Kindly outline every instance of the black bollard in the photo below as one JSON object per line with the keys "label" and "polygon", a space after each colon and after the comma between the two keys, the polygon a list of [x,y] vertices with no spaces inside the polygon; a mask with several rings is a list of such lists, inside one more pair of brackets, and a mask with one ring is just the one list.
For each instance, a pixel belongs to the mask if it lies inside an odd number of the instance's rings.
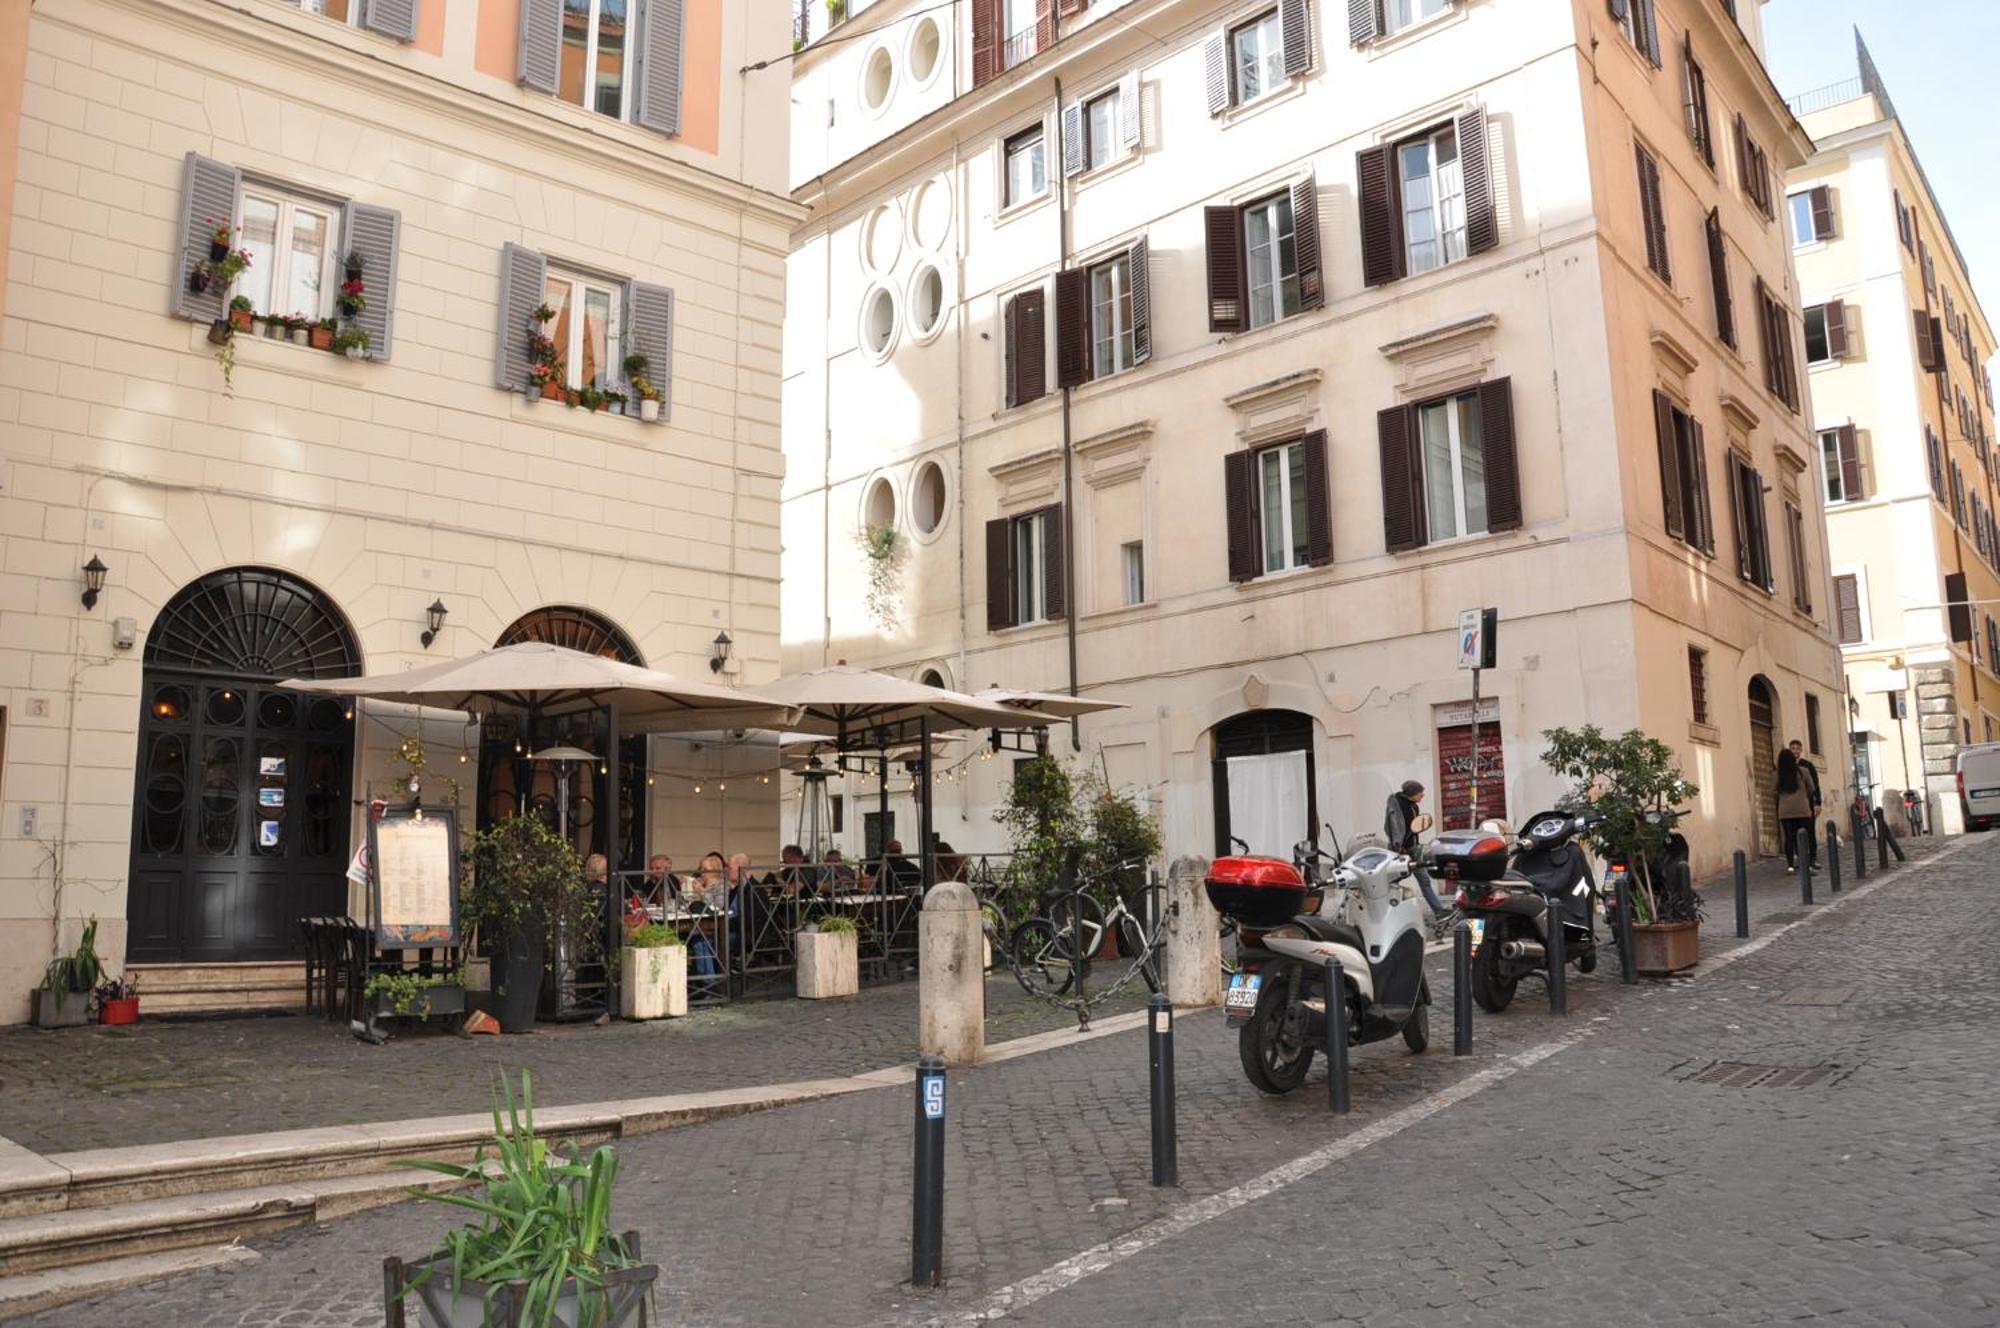
{"label": "black bollard", "polygon": [[1567,1015],[1566,990],[1566,940],[1560,906],[1555,898],[1547,901],[1547,917],[1549,929],[1545,958],[1547,965],[1547,986],[1551,1013],[1555,1015]]}
{"label": "black bollard", "polygon": [[1328,1089],[1330,1110],[1335,1114],[1345,1115],[1350,1111],[1348,1025],[1346,1014],[1344,974],[1338,958],[1327,958],[1325,966],[1326,994],[1325,1005],[1326,1051],[1329,1072]]}
{"label": "black bollard", "polygon": [[1810,905],[1814,902],[1812,884],[1812,858],[1815,852],[1814,837],[1809,826],[1802,826],[1794,838],[1793,846],[1800,885],[1801,904]]}
{"label": "black bollard", "polygon": [[1620,954],[1621,982],[1625,985],[1636,984],[1636,956],[1633,946],[1632,921],[1632,883],[1629,874],[1619,884],[1614,921]]}
{"label": "black bollard", "polygon": [[1872,814],[1873,826],[1877,842],[1877,865],[1880,870],[1886,871],[1889,866],[1889,832],[1885,816],[1881,809],[1877,807]]}
{"label": "black bollard", "polygon": [[945,1065],[935,1054],[921,1058],[916,1079],[912,1230],[912,1283],[920,1289],[940,1285],[944,1195]]}
{"label": "black bollard", "polygon": [[1888,825],[1885,815],[1878,810],[1878,827],[1880,834],[1888,849],[1894,856],[1897,863],[1906,862],[1906,856],[1898,839]]}
{"label": "black bollard", "polygon": [[1454,947],[1453,958],[1454,1056],[1464,1056],[1471,1054],[1472,1048],[1471,935],[1469,924],[1462,919],[1454,926]]}
{"label": "black bollard", "polygon": [[1866,822],[1863,817],[1850,811],[1850,818],[1854,856],[1853,866],[1855,880],[1858,882],[1866,879]]}
{"label": "black bollard", "polygon": [[1157,1187],[1178,1185],[1172,1003],[1164,993],[1155,993],[1148,1004],[1152,1142],[1152,1184]]}
{"label": "black bollard", "polygon": [[1838,894],[1841,890],[1841,873],[1840,842],[1836,823],[1830,818],[1826,824],[1826,838],[1828,885],[1831,893]]}
{"label": "black bollard", "polygon": [[1732,864],[1736,927],[1736,937],[1747,938],[1750,934],[1749,912],[1747,893],[1747,861],[1745,852],[1740,849],[1733,852]]}

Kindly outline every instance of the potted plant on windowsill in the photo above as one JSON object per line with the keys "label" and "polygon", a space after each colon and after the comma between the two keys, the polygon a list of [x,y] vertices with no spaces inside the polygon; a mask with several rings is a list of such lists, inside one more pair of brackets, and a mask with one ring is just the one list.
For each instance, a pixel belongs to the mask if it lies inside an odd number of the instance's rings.
{"label": "potted plant on windowsill", "polygon": [[73,952],[55,957],[47,963],[41,985],[33,992],[31,1018],[35,1027],[46,1028],[81,1026],[89,1020],[92,994],[101,976],[102,964],[95,950],[97,919],[92,916],[83,929],[77,947]]}
{"label": "potted plant on windowsill", "polygon": [[252,327],[254,316],[254,306],[247,296],[239,294],[231,298],[228,308],[228,324],[233,331],[246,331]]}
{"label": "potted plant on windowsill", "polygon": [[552,307],[543,302],[532,314],[528,331],[527,355],[530,371],[531,397],[536,395],[549,400],[564,400],[567,395],[565,370],[556,345],[547,328],[557,315]]}
{"label": "potted plant on windowsill", "polygon": [[365,329],[349,326],[340,330],[331,337],[329,349],[350,359],[362,359],[367,357],[371,343],[369,334]]}
{"label": "potted plant on windowsill", "polygon": [[589,902],[583,891],[571,888],[583,871],[575,850],[535,814],[515,816],[471,837],[464,854],[463,923],[490,940],[493,1013],[506,1033],[527,1033],[533,1028],[547,946],[561,909],[571,910],[574,934],[582,934]]}
{"label": "potted plant on windowsill", "polygon": [[289,333],[288,321],[285,316],[276,314],[265,314],[263,318],[264,331],[267,338],[282,340],[286,339]]}
{"label": "potted plant on windowsill", "polygon": [[687,973],[687,950],[684,940],[673,928],[661,923],[647,922],[632,930],[619,957],[620,1017],[631,1021],[685,1016],[688,1012]]}
{"label": "potted plant on windowsill", "polygon": [[352,277],[342,282],[339,288],[337,303],[341,316],[351,319],[359,315],[366,308],[365,284],[359,277]]}
{"label": "potted plant on windowsill", "polygon": [[660,414],[662,393],[649,379],[650,358],[642,352],[635,351],[625,357],[623,365],[626,377],[638,399],[638,416],[644,422],[656,422]]}
{"label": "potted plant on windowsill", "polygon": [[231,222],[213,217],[205,218],[210,230],[208,257],[211,262],[221,262],[229,256],[233,230]]}
{"label": "potted plant on windowsill", "polygon": [[139,1015],[138,983],[135,976],[128,974],[122,977],[110,979],[102,983],[95,989],[94,998],[99,1012],[98,1023],[107,1026],[120,1026],[137,1023]]}
{"label": "potted plant on windowsill", "polygon": [[433,1161],[404,1161],[401,1165],[438,1174],[455,1183],[453,1191],[411,1190],[416,1199],[459,1207],[476,1216],[476,1223],[448,1233],[434,1253],[408,1264],[394,1256],[384,1261],[384,1280],[391,1322],[400,1321],[396,1302],[411,1299],[422,1305],[426,1321],[447,1328],[629,1328],[659,1322],[651,1303],[657,1267],[642,1263],[635,1233],[613,1234],[609,1214],[619,1164],[612,1146],[551,1145],[534,1132],[531,1075],[523,1071],[519,1106],[504,1079],[506,1117],[496,1097],[493,1140],[467,1165]]}
{"label": "potted plant on windowsill", "polygon": [[337,320],[329,317],[318,320],[310,329],[309,339],[311,347],[316,350],[331,351],[338,328]]}
{"label": "potted plant on windowsill", "polygon": [[840,915],[823,916],[794,936],[797,957],[796,994],[801,999],[823,999],[858,995],[858,927],[852,918]]}
{"label": "potted plant on windowsill", "polygon": [[292,342],[302,346],[309,345],[311,329],[314,321],[301,312],[296,312],[286,320],[287,331]]}

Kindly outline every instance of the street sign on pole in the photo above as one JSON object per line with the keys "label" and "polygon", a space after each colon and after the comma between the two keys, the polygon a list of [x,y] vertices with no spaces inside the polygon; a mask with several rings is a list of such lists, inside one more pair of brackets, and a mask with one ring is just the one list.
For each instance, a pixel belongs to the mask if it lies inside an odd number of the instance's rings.
{"label": "street sign on pole", "polygon": [[1476,608],[1461,611],[1458,625],[1458,667],[1472,671],[1472,752],[1469,790],[1471,826],[1479,824],[1479,785],[1480,725],[1479,712],[1481,671],[1495,666],[1497,655],[1497,608]]}
{"label": "street sign on pole", "polygon": [[1458,668],[1463,669],[1477,669],[1481,667],[1484,615],[1480,609],[1466,609],[1459,614],[1458,635]]}

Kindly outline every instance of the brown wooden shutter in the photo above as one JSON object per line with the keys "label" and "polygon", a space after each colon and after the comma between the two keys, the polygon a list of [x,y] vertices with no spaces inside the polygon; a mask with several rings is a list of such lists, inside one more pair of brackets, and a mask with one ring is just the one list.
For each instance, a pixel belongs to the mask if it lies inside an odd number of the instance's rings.
{"label": "brown wooden shutter", "polygon": [[1768,299],[1765,286],[1760,275],[1756,280],[1755,287],[1757,321],[1760,339],[1761,362],[1764,369],[1764,383],[1767,389],[1775,393],[1777,389],[1776,367]]}
{"label": "brown wooden shutter", "polygon": [[1256,471],[1257,456],[1256,452],[1244,450],[1225,455],[1225,502],[1226,506],[1229,577],[1235,583],[1256,579],[1262,572],[1262,544],[1259,527],[1259,496]]}
{"label": "brown wooden shutter", "polygon": [[1739,186],[1754,202],[1754,162],[1746,122],[1742,114],[1737,113],[1733,124],[1736,161],[1739,169]]}
{"label": "brown wooden shutter", "polygon": [[1520,529],[1523,523],[1517,447],[1511,401],[1511,379],[1503,378],[1484,383],[1477,390],[1480,405],[1488,522],[1488,531],[1500,532]]}
{"label": "brown wooden shutter", "polygon": [[1238,209],[1231,206],[1205,207],[1205,229],[1210,331],[1215,332],[1243,331],[1247,324],[1246,312],[1242,220]]}
{"label": "brown wooden shutter", "polygon": [[[1376,286],[1401,278],[1404,271],[1404,248],[1397,206],[1393,149],[1390,144],[1361,150],[1357,155],[1357,184],[1365,285]],[[1468,197],[1468,219],[1472,216]]]}
{"label": "brown wooden shutter", "polygon": [[1671,266],[1668,254],[1660,176],[1657,164],[1645,147],[1635,146],[1635,152],[1642,221],[1644,227],[1648,266],[1665,280],[1671,281]]}
{"label": "brown wooden shutter", "polygon": [[1667,532],[1676,539],[1686,539],[1687,532],[1682,496],[1684,491],[1675,421],[1675,409],[1671,400],[1662,390],[1654,389],[1654,399],[1657,449],[1661,479],[1664,521]]}
{"label": "brown wooden shutter", "polygon": [[1705,70],[1696,57],[1692,45],[1692,33],[1684,33],[1685,96],[1689,133],[1706,165],[1712,170],[1717,162]]}
{"label": "brown wooden shutter", "polygon": [[1691,538],[1706,555],[1714,556],[1715,543],[1708,477],[1706,468],[1704,431],[1699,421],[1690,419],[1691,441],[1691,455],[1688,462],[1692,467],[1694,511],[1688,514]]}
{"label": "brown wooden shutter", "polygon": [[1734,549],[1739,578],[1747,581],[1752,579],[1751,546],[1748,514],[1744,502],[1744,467],[1739,456],[1732,450],[1727,454],[1725,472],[1730,495]]}
{"label": "brown wooden shutter", "polygon": [[1973,638],[1972,617],[1966,575],[1961,572],[1952,572],[1945,577],[1945,599],[1947,606],[1950,639],[1954,642],[1970,642]]}
{"label": "brown wooden shutter", "polygon": [[1386,550],[1393,553],[1416,549],[1426,543],[1426,521],[1421,489],[1422,477],[1418,438],[1414,409],[1405,405],[1378,413],[1378,430]]}
{"label": "brown wooden shutter", "polygon": [[1064,505],[1054,504],[1044,509],[1044,617],[1051,620],[1067,617],[1067,531]]}
{"label": "brown wooden shutter", "polygon": [[1085,269],[1067,269],[1055,275],[1056,309],[1056,339],[1057,385],[1061,388],[1072,388],[1090,380],[1091,374],[1089,275]]}
{"label": "brown wooden shutter", "polygon": [[1940,442],[1927,423],[1924,430],[1929,471],[1933,496],[1941,503],[1945,497],[1945,491]]}
{"label": "brown wooden shutter", "polygon": [[1046,393],[1046,296],[1042,289],[1031,289],[1017,294],[1008,305],[1007,336],[1009,405],[1021,405],[1039,398]]}
{"label": "brown wooden shutter", "polygon": [[1037,15],[1035,28],[1037,52],[1046,51],[1054,45],[1056,40],[1056,29],[1054,0],[1036,0]]}
{"label": "brown wooden shutter", "polygon": [[1307,561],[1313,567],[1329,566],[1333,560],[1328,447],[1326,431],[1318,430],[1307,434],[1302,442],[1308,519],[1307,544],[1308,548]]}
{"label": "brown wooden shutter", "polygon": [[1838,575],[1833,579],[1838,640],[1840,644],[1854,644],[1863,640],[1857,576],[1852,574]]}
{"label": "brown wooden shutter", "polygon": [[1381,0],[1346,0],[1351,44],[1358,46],[1373,40],[1380,35],[1382,25],[1380,7]]}
{"label": "brown wooden shutter", "polygon": [[1935,321],[1924,310],[1917,310],[1914,315],[1918,362],[1921,368],[1928,372],[1935,372],[1941,367],[1941,357],[1938,347],[1938,338],[1934,328]]}
{"label": "brown wooden shutter", "polygon": [[1319,200],[1315,176],[1309,176],[1292,187],[1291,196],[1299,290],[1302,310],[1324,307],[1325,300],[1319,224]]}
{"label": "brown wooden shutter", "polygon": [[971,0],[971,15],[972,79],[975,87],[990,81],[1001,72],[1001,45],[1003,24],[1002,0]]}
{"label": "brown wooden shutter", "polygon": [[1834,300],[1823,307],[1827,348],[1830,358],[1843,359],[1849,352],[1848,337],[1844,301]]}
{"label": "brown wooden shutter", "polygon": [[1849,501],[1857,500],[1864,496],[1856,426],[1850,424],[1841,426],[1837,431],[1837,459],[1841,475],[1843,496]]}
{"label": "brown wooden shutter", "polygon": [[1729,348],[1736,349],[1738,344],[1734,318],[1733,303],[1728,268],[1727,244],[1719,214],[1719,207],[1711,210],[1706,223],[1712,286],[1718,337]]}
{"label": "brown wooden shutter", "polygon": [[987,627],[991,631],[1014,626],[1015,599],[1012,574],[1013,522],[1006,517],[986,522],[986,545]]}
{"label": "brown wooden shutter", "polygon": [[1802,512],[1796,504],[1787,501],[1784,508],[1786,528],[1785,532],[1788,557],[1788,571],[1792,583],[1794,607],[1805,614],[1812,611],[1804,526]]}
{"label": "brown wooden shutter", "polygon": [[1141,237],[1128,248],[1127,255],[1134,349],[1134,366],[1145,363],[1152,358],[1152,337],[1150,295],[1150,268],[1149,243],[1146,237]]}
{"label": "brown wooden shutter", "polygon": [[1309,71],[1312,64],[1312,53],[1308,0],[1280,0],[1279,9],[1284,73],[1291,78]]}
{"label": "brown wooden shutter", "polygon": [[1480,106],[1457,117],[1456,132],[1462,173],[1468,254],[1476,254],[1495,249],[1500,242],[1496,197],[1490,162],[1486,111]]}
{"label": "brown wooden shutter", "polygon": [[1818,186],[1809,190],[1809,203],[1813,223],[1816,240],[1826,240],[1834,237],[1835,226],[1830,187]]}

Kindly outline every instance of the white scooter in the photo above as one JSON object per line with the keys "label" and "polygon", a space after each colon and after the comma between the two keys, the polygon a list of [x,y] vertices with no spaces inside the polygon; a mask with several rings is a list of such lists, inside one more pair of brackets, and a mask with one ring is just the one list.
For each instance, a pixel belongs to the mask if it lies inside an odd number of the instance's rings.
{"label": "white scooter", "polygon": [[1343,987],[1337,1017],[1345,1023],[1350,1045],[1363,1045],[1401,1035],[1412,1052],[1427,1048],[1429,992],[1423,966],[1427,909],[1412,879],[1409,858],[1375,845],[1358,848],[1322,876],[1329,855],[1301,844],[1292,863],[1270,858],[1225,858],[1215,861],[1205,882],[1210,899],[1221,912],[1235,919],[1239,930],[1239,971],[1233,975],[1224,1005],[1230,1026],[1239,1028],[1239,1051],[1247,1078],[1262,1091],[1280,1095],[1297,1087],[1305,1078],[1315,1051],[1325,1046],[1327,1010],[1326,960],[1340,961]]}

